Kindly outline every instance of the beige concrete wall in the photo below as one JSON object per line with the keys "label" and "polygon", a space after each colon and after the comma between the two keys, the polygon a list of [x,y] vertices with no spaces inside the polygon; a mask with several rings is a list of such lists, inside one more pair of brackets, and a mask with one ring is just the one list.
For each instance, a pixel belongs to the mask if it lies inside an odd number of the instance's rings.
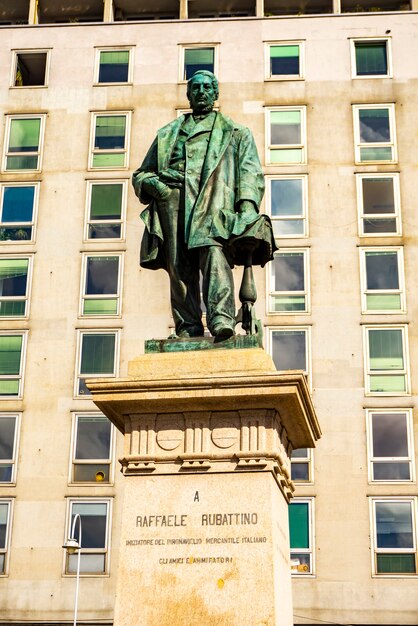
{"label": "beige concrete wall", "polygon": [[[143,229],[137,215],[141,207],[129,189],[126,240],[122,243],[83,242],[86,179],[128,178],[148,149],[157,128],[176,116],[176,108],[186,107],[185,87],[178,84],[179,44],[219,42],[220,110],[253,130],[264,165],[264,106],[293,104],[307,106],[308,165],[290,167],[264,166],[265,174],[308,173],[310,237],[281,244],[310,248],[312,314],[266,316],[265,270],[256,269],[259,296],[257,311],[266,325],[311,325],[314,401],[324,435],[315,454],[315,484],[297,488],[297,495],[316,496],[316,576],[294,580],[295,621],[310,623],[316,619],[334,622],[416,624],[417,606],[416,579],[372,579],[368,495],[415,495],[416,485],[369,485],[367,479],[365,407],[416,407],[418,334],[416,320],[415,268],[417,263],[416,190],[418,151],[416,134],[418,82],[413,60],[418,56],[417,14],[383,14],[163,23],[88,25],[1,29],[0,68],[0,114],[47,112],[42,174],[5,174],[4,181],[41,180],[36,245],[1,244],[0,254],[35,252],[30,318],[27,322],[0,320],[0,330],[29,329],[24,399],[0,401],[0,411],[23,411],[16,487],[0,486],[0,497],[15,497],[9,575],[0,585],[0,607],[2,619],[71,620],[75,580],[61,576],[67,496],[113,496],[110,577],[82,578],[80,590],[80,616],[84,619],[112,619],[115,589],[123,481],[116,468],[114,485],[79,488],[68,484],[71,411],[94,410],[91,400],[73,399],[77,328],[121,328],[120,375],[126,375],[128,361],[143,351],[143,339],[168,335],[171,322],[168,300],[168,280],[163,272],[152,273],[138,268],[138,243]],[[376,398],[364,396],[362,329],[361,323],[408,323],[413,396]],[[405,245],[406,315],[361,316],[358,245]],[[375,240],[358,238],[354,172],[400,171],[403,236]],[[124,251],[123,316],[119,319],[82,319],[78,318],[81,260],[81,251]],[[351,103],[395,102],[399,163],[393,166],[355,166]],[[87,172],[91,110],[132,110],[131,146],[127,171]],[[351,80],[349,37],[383,36],[391,30],[394,79]],[[306,81],[264,82],[264,41],[306,40]],[[12,48],[52,47],[49,87],[34,89],[8,89]],[[94,46],[134,45],[134,76],[132,86],[93,87]],[[4,139],[4,116],[0,128],[0,146]]]}

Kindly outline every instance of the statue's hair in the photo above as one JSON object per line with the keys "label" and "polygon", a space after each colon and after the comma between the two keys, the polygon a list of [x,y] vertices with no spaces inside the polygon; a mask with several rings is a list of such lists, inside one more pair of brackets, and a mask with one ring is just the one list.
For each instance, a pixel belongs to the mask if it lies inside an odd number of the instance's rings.
{"label": "statue's hair", "polygon": [[193,81],[196,77],[200,75],[207,76],[210,78],[216,95],[217,100],[219,96],[219,86],[218,81],[215,75],[211,72],[207,70],[197,70],[190,78],[187,83],[187,97],[190,101],[190,91]]}

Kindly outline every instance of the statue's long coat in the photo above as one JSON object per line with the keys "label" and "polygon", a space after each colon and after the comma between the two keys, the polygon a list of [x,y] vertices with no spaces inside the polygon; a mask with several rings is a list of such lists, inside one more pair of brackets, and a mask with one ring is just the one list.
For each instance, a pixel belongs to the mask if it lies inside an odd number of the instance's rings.
{"label": "statue's long coat", "polygon": [[[239,202],[243,200],[249,200],[259,207],[264,191],[264,179],[254,140],[249,129],[239,125],[220,113],[217,113],[207,146],[207,150],[201,173],[196,174],[192,156],[189,164],[186,156],[185,171],[185,225],[184,241],[189,249],[211,245],[223,245],[232,238],[238,237],[251,230],[255,231],[259,230],[260,217],[242,215],[236,212]],[[140,214],[146,228],[141,246],[141,266],[153,269],[165,268],[164,257],[162,251],[164,238],[158,214],[158,201],[151,198],[142,188],[142,182],[148,177],[159,174],[169,167],[170,159],[180,128],[186,118],[182,115],[158,131],[157,135],[141,166],[133,173],[133,184],[137,195],[141,202],[149,206]],[[186,142],[186,155],[191,144],[199,141],[199,133],[192,132]]]}

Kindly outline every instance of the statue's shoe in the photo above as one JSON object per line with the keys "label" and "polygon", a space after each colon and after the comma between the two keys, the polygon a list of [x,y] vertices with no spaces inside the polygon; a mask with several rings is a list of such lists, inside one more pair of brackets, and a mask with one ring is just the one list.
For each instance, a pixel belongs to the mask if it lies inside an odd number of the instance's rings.
{"label": "statue's shoe", "polygon": [[213,335],[217,338],[221,338],[225,339],[230,337],[234,335],[234,329],[228,326],[223,325],[219,325],[215,326],[213,330]]}

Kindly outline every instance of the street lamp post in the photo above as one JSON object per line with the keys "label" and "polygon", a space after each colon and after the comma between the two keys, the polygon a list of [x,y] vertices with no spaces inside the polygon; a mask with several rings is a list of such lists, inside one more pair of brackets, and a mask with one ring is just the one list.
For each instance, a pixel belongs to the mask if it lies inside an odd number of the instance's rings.
{"label": "street lamp post", "polygon": [[[70,536],[63,546],[67,550],[67,554],[71,555],[78,551],[77,560],[76,586],[75,595],[74,620],[74,626],[78,625],[77,624],[78,597],[79,591],[80,569],[81,548],[82,542],[82,532],[81,517],[78,512],[74,517],[71,529],[71,533]],[[78,542],[75,538],[75,527],[78,520],[79,527],[79,537]]]}

